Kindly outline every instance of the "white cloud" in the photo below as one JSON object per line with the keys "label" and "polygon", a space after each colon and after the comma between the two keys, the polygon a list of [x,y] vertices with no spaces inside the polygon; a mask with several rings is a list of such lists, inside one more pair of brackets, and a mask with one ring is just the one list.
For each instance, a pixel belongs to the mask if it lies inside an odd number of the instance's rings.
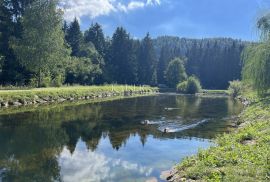
{"label": "white cloud", "polygon": [[80,140],[76,147],[74,152],[71,154],[69,150],[65,147],[58,157],[58,162],[61,168],[60,174],[63,181],[68,182],[80,181],[81,182],[88,182],[111,181],[116,181],[116,177],[120,175],[124,169],[125,173],[135,174],[139,174],[144,176],[149,177],[154,170],[150,167],[142,166],[142,165],[124,160],[117,158],[112,158],[107,156],[102,153],[93,152],[87,149],[87,146]]}
{"label": "white cloud", "polygon": [[92,18],[103,15],[107,15],[113,11],[116,11],[115,7],[113,5],[111,0],[62,0],[60,4],[60,8],[61,6],[64,10],[65,14],[65,19],[69,21],[72,21],[74,18],[75,17],[79,18],[83,16],[88,16]]}
{"label": "white cloud", "polygon": [[160,3],[160,0],[147,0],[147,3],[145,4],[150,5],[160,5],[161,1]]}
{"label": "white cloud", "polygon": [[133,0],[129,1],[126,5],[118,1],[120,0],[61,0],[60,5],[60,6],[64,11],[65,12],[64,16],[67,21],[72,21],[76,16],[79,20],[82,16],[86,16],[90,18],[94,18],[99,16],[108,15],[113,12],[127,12],[132,10],[139,9],[143,8],[147,6],[151,6],[160,5],[160,0]]}

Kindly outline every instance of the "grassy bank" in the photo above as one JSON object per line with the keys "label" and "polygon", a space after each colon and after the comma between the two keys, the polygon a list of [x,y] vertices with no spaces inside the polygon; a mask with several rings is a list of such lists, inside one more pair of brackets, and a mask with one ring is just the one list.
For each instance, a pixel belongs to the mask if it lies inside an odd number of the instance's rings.
{"label": "grassy bank", "polygon": [[216,139],[217,146],[212,147],[207,150],[202,150],[195,156],[187,158],[178,165],[173,176],[170,180],[173,181],[184,181],[188,180],[203,181],[269,181],[270,179],[270,97],[262,99],[259,99],[254,93],[250,93],[245,96],[252,102],[249,106],[247,106],[236,122],[239,128],[234,132],[220,136]]}
{"label": "grassy bank", "polygon": [[155,92],[157,91],[157,88],[146,86],[143,87],[139,86],[114,85],[113,85],[106,85],[102,86],[77,86],[54,88],[43,88],[29,89],[25,89],[15,90],[17,89],[9,90],[0,90],[0,105],[3,107],[24,105],[28,105],[44,103],[61,102],[68,100],[84,100],[96,98],[103,98],[115,96],[128,95],[141,94]]}

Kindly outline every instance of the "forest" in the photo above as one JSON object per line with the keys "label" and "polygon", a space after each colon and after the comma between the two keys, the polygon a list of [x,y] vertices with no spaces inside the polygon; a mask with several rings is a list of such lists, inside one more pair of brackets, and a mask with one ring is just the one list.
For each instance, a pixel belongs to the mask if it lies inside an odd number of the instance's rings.
{"label": "forest", "polygon": [[97,23],[92,23],[87,30],[82,31],[79,22],[76,18],[71,22],[64,21],[62,10],[58,8],[57,1],[35,0],[1,0],[0,17],[0,85],[7,85],[25,86],[36,87],[43,87],[80,84],[81,85],[98,85],[106,83],[149,85],[155,86],[164,85],[175,87],[170,82],[170,78],[166,76],[166,71],[170,62],[175,58],[179,57],[183,63],[184,70],[188,76],[194,75],[200,80],[203,88],[208,89],[227,89],[229,81],[240,79],[242,67],[241,54],[242,50],[251,43],[243,41],[225,38],[190,39],[168,36],[163,36],[152,39],[149,33],[142,39],[133,38],[123,27],[118,27],[111,37],[105,36],[101,25]]}

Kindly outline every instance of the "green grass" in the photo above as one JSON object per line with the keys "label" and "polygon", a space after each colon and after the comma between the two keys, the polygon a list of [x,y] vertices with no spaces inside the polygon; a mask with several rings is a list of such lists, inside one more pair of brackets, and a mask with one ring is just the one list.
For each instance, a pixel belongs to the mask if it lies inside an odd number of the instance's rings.
{"label": "green grass", "polygon": [[26,89],[22,89],[18,90],[14,89],[10,90],[0,90],[0,101],[8,101],[21,99],[28,100],[32,100],[35,96],[42,97],[49,97],[57,99],[57,98],[64,97],[62,98],[70,97],[74,97],[74,98],[96,94],[108,92],[113,92],[120,93],[131,90],[134,91],[153,91],[158,89],[148,86],[141,87],[139,86],[114,85],[104,85],[102,86],[73,86],[49,88],[44,88]]}
{"label": "green grass", "polygon": [[193,179],[200,181],[228,181],[232,182],[237,181],[270,181],[270,97],[262,99],[260,99],[253,93],[248,93],[245,95],[250,100],[252,100],[252,104],[246,108],[240,116],[238,123],[241,126],[234,132],[219,136],[216,140],[217,145],[207,150],[202,150],[195,156],[190,157],[181,162],[177,167],[179,178]]}

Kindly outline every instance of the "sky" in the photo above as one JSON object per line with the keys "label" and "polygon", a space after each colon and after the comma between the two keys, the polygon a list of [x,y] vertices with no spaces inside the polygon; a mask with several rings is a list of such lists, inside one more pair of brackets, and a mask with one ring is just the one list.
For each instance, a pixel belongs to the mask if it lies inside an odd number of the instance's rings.
{"label": "sky", "polygon": [[270,0],[62,0],[60,5],[64,10],[64,17],[68,22],[72,21],[76,16],[79,20],[82,30],[88,29],[91,24],[97,22],[102,25],[105,35],[111,37],[117,27],[121,26],[125,28],[133,38],[143,38],[148,31],[152,37],[167,35],[191,38],[229,37],[245,40],[257,40],[258,36],[256,28],[256,19],[270,8]]}

